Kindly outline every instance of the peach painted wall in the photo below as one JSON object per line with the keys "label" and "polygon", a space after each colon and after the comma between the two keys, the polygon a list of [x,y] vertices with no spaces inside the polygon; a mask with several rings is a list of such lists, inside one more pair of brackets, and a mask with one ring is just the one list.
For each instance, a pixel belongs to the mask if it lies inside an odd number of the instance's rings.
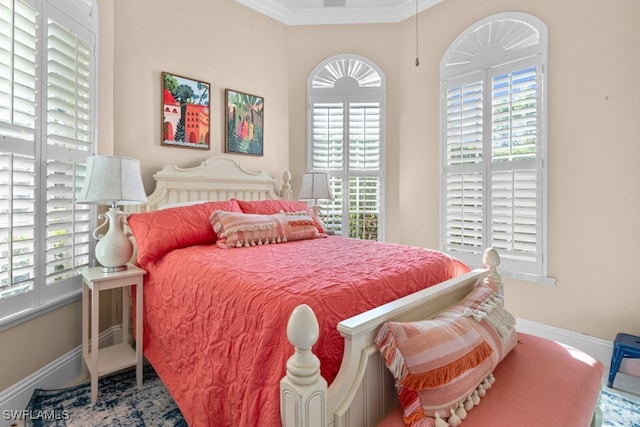
{"label": "peach painted wall", "polygon": [[[264,97],[265,128],[263,157],[230,155],[250,169],[265,170],[278,179],[289,166],[287,39],[287,27],[231,0],[202,1],[188,0],[178,2],[167,0],[101,0],[114,3],[114,34],[113,85],[114,101],[112,110],[104,113],[114,117],[113,145],[115,154],[140,158],[145,187],[148,193],[155,187],[151,175],[168,163],[184,167],[196,165],[208,157],[224,153],[224,90],[228,88]],[[161,146],[161,74],[164,71],[210,83],[210,107],[211,147],[210,151]]]}
{"label": "peach painted wall", "polygon": [[549,28],[548,106],[549,110],[548,137],[549,151],[548,244],[549,276],[557,279],[556,287],[506,280],[505,290],[508,307],[516,316],[610,340],[620,330],[640,334],[640,284],[632,268],[640,257],[640,226],[637,219],[640,208],[640,168],[636,165],[640,154],[640,142],[634,125],[640,116],[640,81],[636,77],[640,64],[640,28],[637,24],[640,2],[633,0],[624,0],[613,3],[593,0],[542,0],[535,2],[508,0],[447,0],[419,15],[421,67],[415,67],[415,21],[411,18],[399,24],[388,25],[293,27],[289,28],[290,78],[291,169],[302,173],[306,157],[304,107],[306,77],[315,65],[332,54],[350,52],[369,57],[382,68],[388,80],[387,142],[387,240],[427,247],[439,247],[439,137],[439,63],[450,43],[465,29],[482,18],[505,11],[523,11],[541,18]]}

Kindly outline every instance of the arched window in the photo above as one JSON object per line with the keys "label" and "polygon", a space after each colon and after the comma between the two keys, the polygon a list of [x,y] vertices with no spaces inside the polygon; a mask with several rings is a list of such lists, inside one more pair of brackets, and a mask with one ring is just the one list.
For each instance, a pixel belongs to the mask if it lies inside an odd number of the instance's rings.
{"label": "arched window", "polygon": [[441,242],[444,250],[457,256],[471,265],[481,265],[482,248],[493,247],[500,251],[502,270],[524,278],[539,280],[546,276],[546,110],[545,102],[546,96],[547,30],[545,24],[534,16],[522,13],[503,13],[481,20],[464,31],[450,46],[441,61],[442,177],[441,204],[442,209]]}
{"label": "arched window", "polygon": [[362,239],[383,240],[383,196],[384,145],[385,77],[379,68],[368,59],[354,55],[348,54],[331,57],[319,64],[310,74],[308,80],[308,153],[307,168],[309,172],[324,172],[328,174],[334,198],[330,201],[318,201],[322,208],[321,212],[327,229],[337,234]]}

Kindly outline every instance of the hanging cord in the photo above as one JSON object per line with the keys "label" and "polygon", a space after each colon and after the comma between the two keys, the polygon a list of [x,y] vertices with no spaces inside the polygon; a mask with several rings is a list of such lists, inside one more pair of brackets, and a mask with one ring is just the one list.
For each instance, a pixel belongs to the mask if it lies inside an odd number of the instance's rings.
{"label": "hanging cord", "polygon": [[416,28],[415,26],[416,40],[416,56],[415,65],[417,68],[420,64],[418,53],[419,49],[419,42],[418,13],[418,0],[416,0],[416,11],[415,22]]}

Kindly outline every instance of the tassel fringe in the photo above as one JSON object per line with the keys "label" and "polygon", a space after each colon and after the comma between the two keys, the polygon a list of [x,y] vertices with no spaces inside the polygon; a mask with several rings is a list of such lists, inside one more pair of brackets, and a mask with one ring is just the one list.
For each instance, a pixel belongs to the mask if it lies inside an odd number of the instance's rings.
{"label": "tassel fringe", "polygon": [[[473,392],[468,395],[464,402],[459,402],[457,409],[450,408],[448,416],[442,416],[439,411],[434,412],[433,417],[427,417],[433,419],[434,427],[456,427],[463,424],[463,420],[467,417],[467,413],[481,402],[481,397],[488,387],[489,388],[495,382],[495,378],[491,372],[482,382],[481,382]],[[409,425],[420,425],[418,424],[406,424]]]}
{"label": "tassel fringe", "polygon": [[493,350],[487,343],[483,341],[471,351],[461,358],[455,361],[441,367],[422,374],[407,374],[402,383],[402,386],[414,390],[418,390],[426,388],[434,388],[451,381],[468,370],[477,366],[491,355]]}
{"label": "tassel fringe", "polygon": [[499,335],[503,338],[511,333],[515,327],[516,321],[515,317],[510,313],[502,309],[504,305],[503,298],[496,293],[489,296],[480,304],[476,310],[466,307],[463,314],[468,317],[473,317],[478,323],[485,319],[495,328]]}
{"label": "tassel fringe", "polygon": [[381,328],[376,338],[376,342],[380,352],[383,357],[388,368],[394,377],[399,379],[402,375],[405,368],[405,361],[401,352],[397,349],[396,340],[392,339],[392,332],[386,322]]}

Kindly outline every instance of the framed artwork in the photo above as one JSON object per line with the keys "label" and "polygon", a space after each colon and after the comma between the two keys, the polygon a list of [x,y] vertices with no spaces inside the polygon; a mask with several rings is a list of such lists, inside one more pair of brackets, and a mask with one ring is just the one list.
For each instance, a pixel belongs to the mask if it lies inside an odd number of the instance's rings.
{"label": "framed artwork", "polygon": [[200,81],[165,72],[162,72],[162,102],[161,109],[162,127],[161,131],[162,139],[162,145],[209,150],[210,146],[210,84]]}
{"label": "framed artwork", "polygon": [[264,128],[264,98],[240,92],[229,89],[225,89],[226,109],[226,142],[225,151],[228,153],[233,153],[262,156],[264,148],[263,142]]}

